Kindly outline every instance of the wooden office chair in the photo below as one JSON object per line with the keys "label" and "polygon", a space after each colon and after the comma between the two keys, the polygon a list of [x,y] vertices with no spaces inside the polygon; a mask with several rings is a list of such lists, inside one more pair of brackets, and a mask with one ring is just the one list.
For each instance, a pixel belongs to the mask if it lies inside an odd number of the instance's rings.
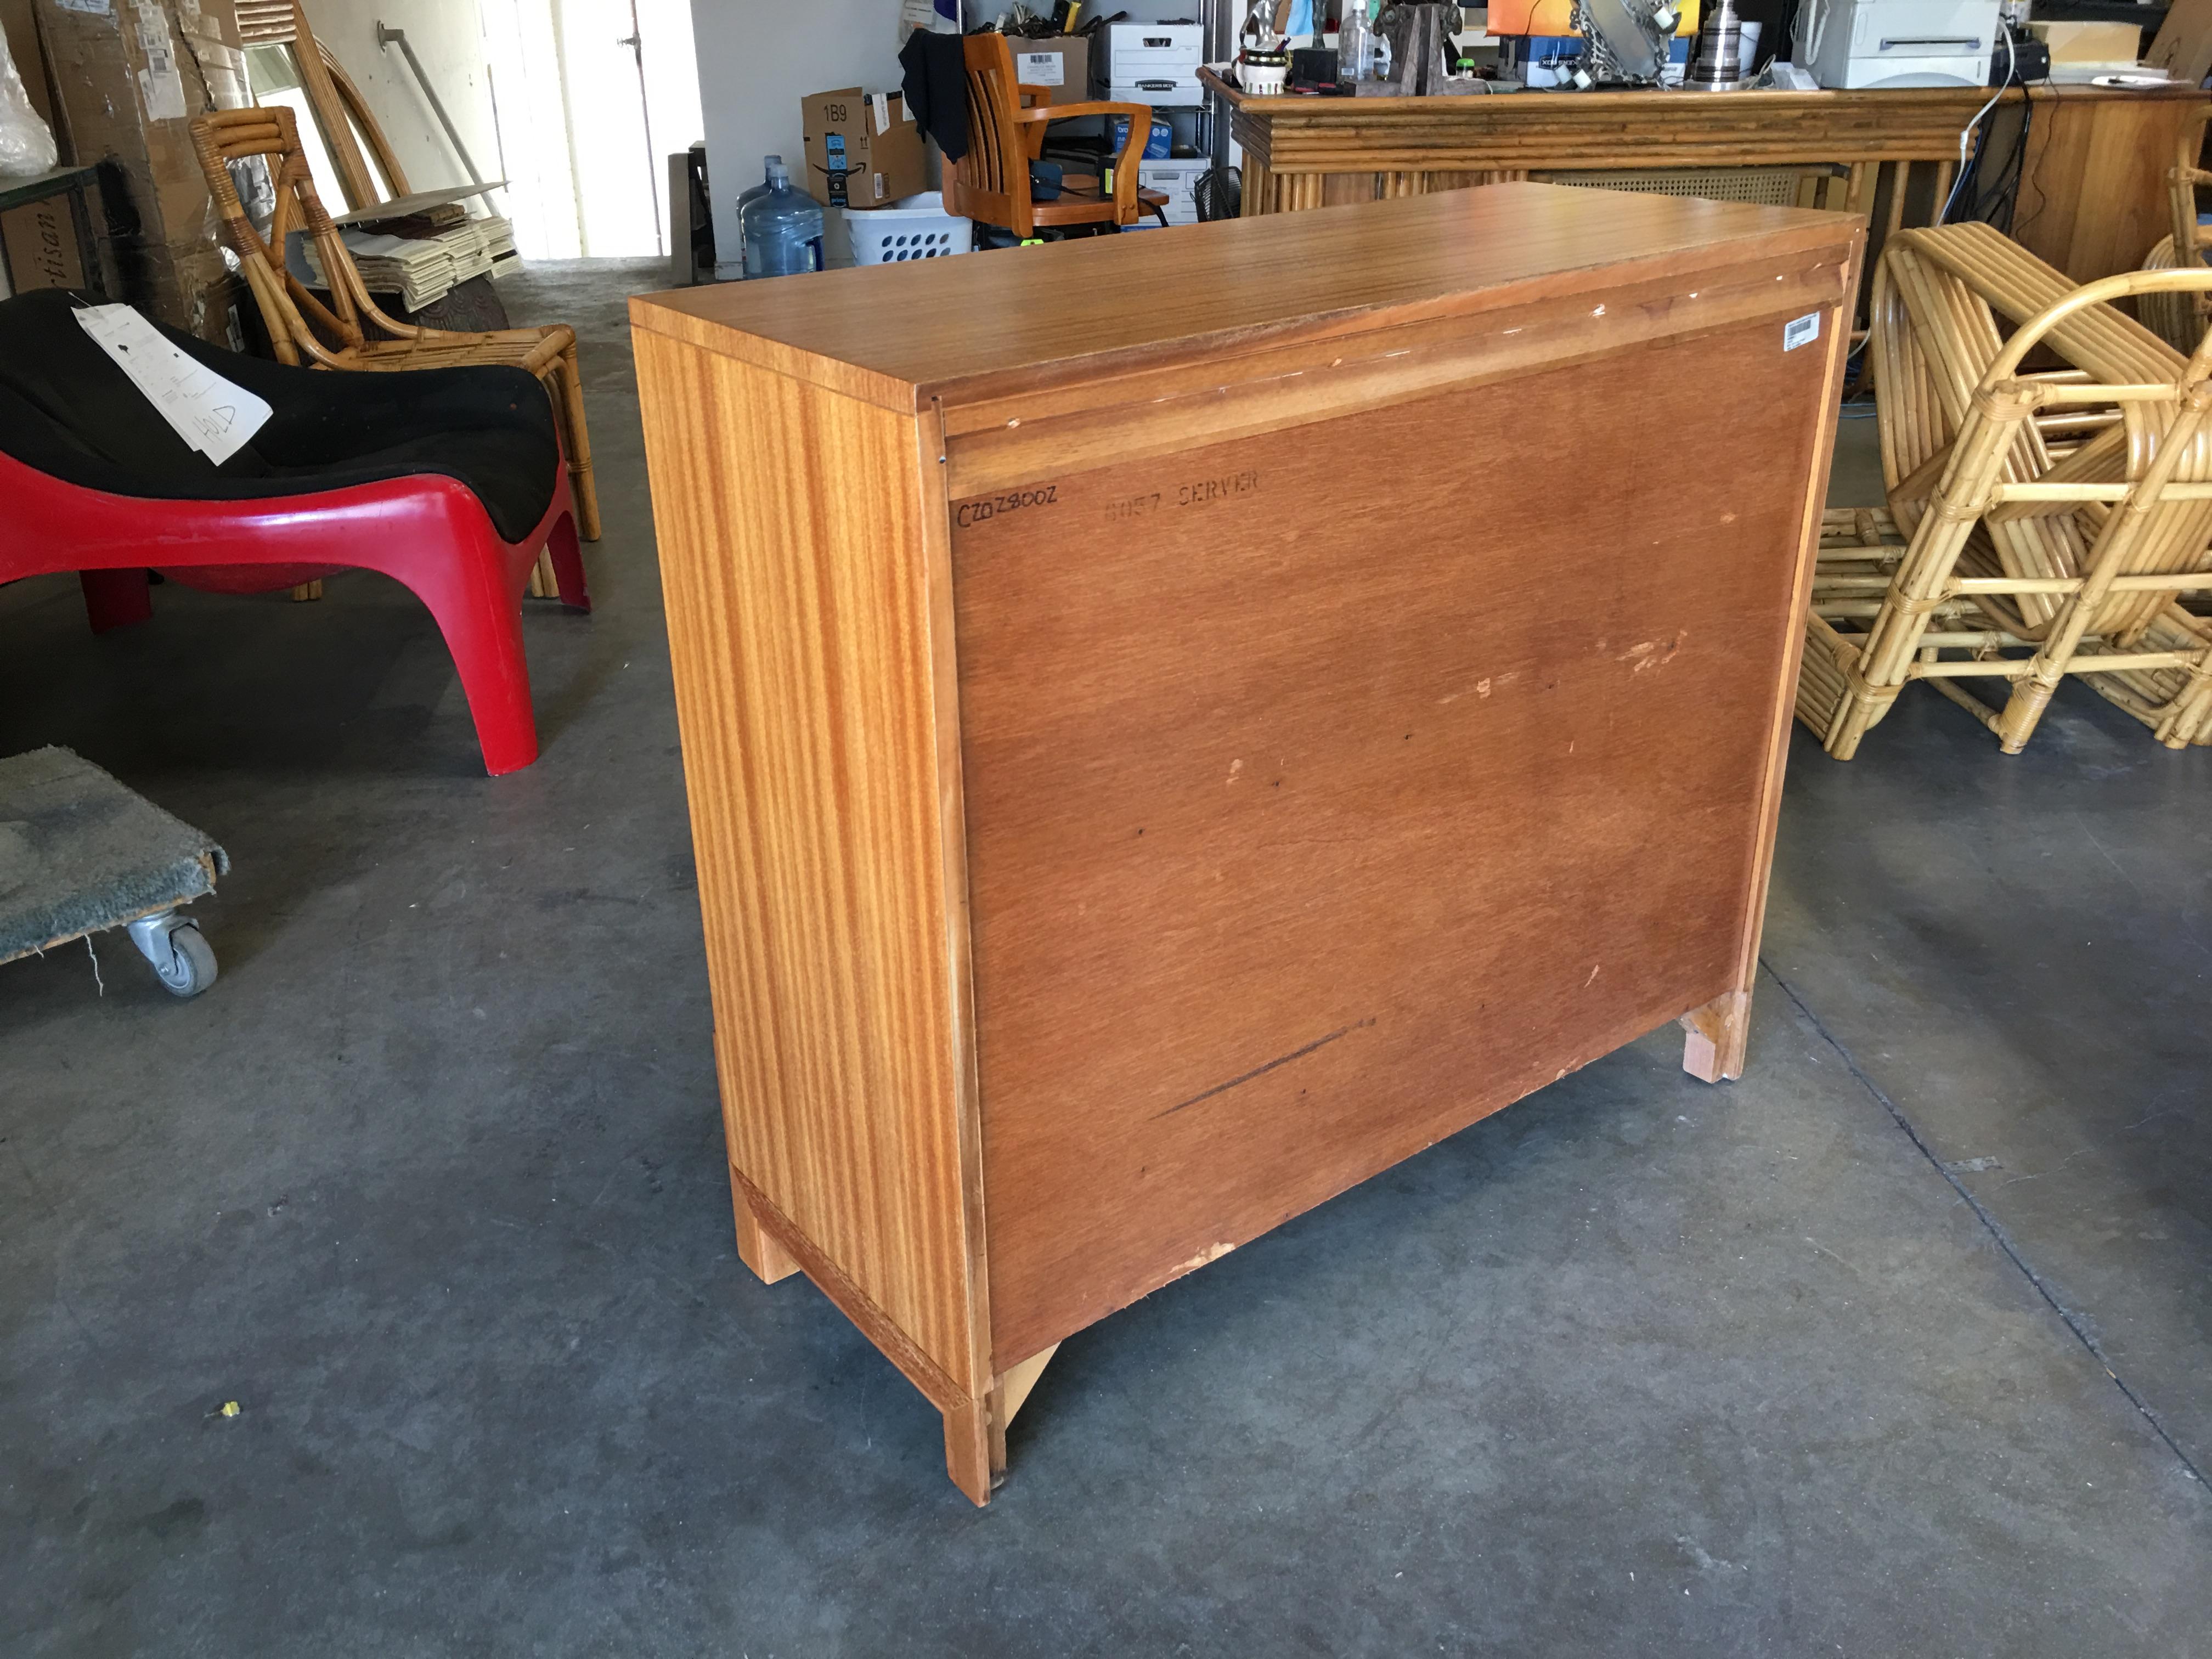
{"label": "wooden office chair", "polygon": [[[947,161],[945,171],[946,210],[975,222],[1004,228],[1026,240],[1041,228],[1097,224],[1128,227],[1151,210],[1164,223],[1165,195],[1139,188],[1139,167],[1155,112],[1148,105],[1097,101],[1048,106],[1049,88],[1018,85],[1007,36],[994,33],[968,35],[962,41],[969,94],[969,153],[958,161]],[[1110,194],[1096,174],[1064,173],[1060,198],[1039,203],[1032,195],[1030,164],[1042,157],[1048,122],[1085,117],[1118,117],[1128,120],[1127,134],[1115,165]]]}
{"label": "wooden office chair", "polygon": [[[2170,231],[2142,259],[2145,270],[2167,270],[2203,264],[2205,248],[2212,246],[2212,227],[2199,225],[2196,186],[2212,183],[2212,174],[2200,167],[2208,120],[2212,122],[2212,106],[2206,106],[2185,126],[2178,141],[2169,173]],[[2191,352],[2212,321],[2212,296],[2192,291],[2151,291],[2140,296],[2136,309],[2143,322],[2182,353]]]}
{"label": "wooden office chair", "polygon": [[[547,389],[559,424],[582,538],[596,541],[600,527],[574,331],[563,324],[464,334],[400,323],[379,310],[315,189],[290,108],[269,106],[210,112],[192,118],[191,129],[197,155],[281,362],[341,370],[395,371],[502,363],[524,368]],[[255,228],[239,198],[227,163],[255,156],[267,157],[276,194],[275,213],[266,242]],[[331,281],[328,307],[286,269],[283,252],[289,232],[297,228],[313,239],[321,268]]]}
{"label": "wooden office chair", "polygon": [[[1871,515],[1856,537],[1832,524],[1817,573],[1796,712],[1837,758],[1849,758],[1910,680],[1923,679],[1991,727],[2008,754],[2024,747],[2062,677],[2076,673],[2175,747],[2212,739],[2212,627],[2177,604],[2180,593],[2212,590],[2206,544],[2212,535],[2212,333],[2186,358],[2108,302],[2127,295],[2212,292],[2212,268],[2128,273],[2078,287],[1985,224],[1972,223],[1893,233],[1878,267],[1870,303],[1880,434],[1891,518],[1905,541],[1885,545]],[[1959,680],[1997,678],[2011,687],[2002,708],[1966,693]],[[2023,373],[2021,362],[2039,344],[2069,365],[2056,372]],[[1999,316],[2018,326],[2002,338]]]}

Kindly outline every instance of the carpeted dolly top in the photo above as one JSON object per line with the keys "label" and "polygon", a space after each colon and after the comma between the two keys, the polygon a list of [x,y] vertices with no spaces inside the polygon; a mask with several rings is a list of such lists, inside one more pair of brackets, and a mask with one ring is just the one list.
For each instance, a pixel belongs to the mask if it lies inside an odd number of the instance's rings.
{"label": "carpeted dolly top", "polygon": [[222,848],[65,748],[48,747],[0,760],[0,963],[210,893],[216,877],[229,868]]}

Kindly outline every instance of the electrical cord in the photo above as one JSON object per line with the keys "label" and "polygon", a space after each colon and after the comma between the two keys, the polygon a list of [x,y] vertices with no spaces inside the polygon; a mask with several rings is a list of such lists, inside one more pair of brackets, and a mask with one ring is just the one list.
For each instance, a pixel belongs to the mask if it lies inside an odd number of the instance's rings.
{"label": "electrical cord", "polygon": [[1792,60],[1809,66],[1817,59],[1820,42],[1828,21],[1828,0],[1805,0],[1802,15],[1804,33],[1802,40],[1793,39]]}
{"label": "electrical cord", "polygon": [[1948,222],[1962,187],[1969,174],[1969,149],[1981,124],[2010,86],[2017,68],[2016,50],[2010,26],[2001,15],[1997,18],[1998,27],[2003,36],[2007,54],[2005,72],[1991,97],[1961,131],[1960,140],[1960,169],[1950,195],[1936,219],[1938,224]]}
{"label": "electrical cord", "polygon": [[[2014,232],[2015,235],[2037,222],[2050,204],[2050,198],[2041,182],[2044,169],[2049,160],[2049,145],[2039,157],[2036,167],[2026,173],[2023,186],[2036,191],[2038,202],[2025,221],[2020,222]],[[2063,99],[2059,82],[2048,82],[2047,91],[2054,109]]]}
{"label": "electrical cord", "polygon": [[1998,227],[2008,235],[2013,233],[2018,209],[2019,196],[2023,180],[2026,153],[2032,136],[2036,100],[2024,96],[2020,120],[2008,153],[1993,183],[1984,191],[1984,155],[1978,149],[1973,192],[1966,198],[1970,216]]}
{"label": "electrical cord", "polygon": [[[1976,216],[2011,234],[2014,225],[2024,164],[2034,112],[2033,100],[2028,99],[2023,101],[2021,125],[2007,161],[1999,173],[1996,185],[1982,204]],[[2001,224],[1997,216],[2001,208],[2002,216]]]}
{"label": "electrical cord", "polygon": [[2014,211],[2027,144],[2032,131],[2033,101],[2025,100],[2004,160],[1992,181],[1988,178],[1993,123],[1983,125],[1958,192],[1958,218],[1984,222],[2009,231]]}

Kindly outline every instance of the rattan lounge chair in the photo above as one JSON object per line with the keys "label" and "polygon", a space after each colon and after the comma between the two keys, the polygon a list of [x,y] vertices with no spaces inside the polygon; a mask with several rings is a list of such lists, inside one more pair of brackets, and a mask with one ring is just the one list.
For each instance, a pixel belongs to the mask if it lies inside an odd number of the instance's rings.
{"label": "rattan lounge chair", "polygon": [[[1909,681],[1922,678],[1993,729],[2008,754],[2023,748],[2063,676],[2078,674],[2176,748],[2212,738],[2212,625],[2177,604],[2179,594],[2212,591],[2212,434],[2206,431],[2212,337],[2187,358],[2110,303],[2124,296],[2212,291],[2212,268],[2130,273],[2078,287],[1987,225],[1966,224],[1899,232],[1886,247],[1871,294],[1871,352],[1890,519],[1828,524],[1812,606],[1796,712],[1837,758],[1850,758]],[[2001,707],[1984,702],[1962,684],[1980,678],[2006,681],[2010,693]],[[2039,347],[2062,361],[2056,370],[2023,368]]]}

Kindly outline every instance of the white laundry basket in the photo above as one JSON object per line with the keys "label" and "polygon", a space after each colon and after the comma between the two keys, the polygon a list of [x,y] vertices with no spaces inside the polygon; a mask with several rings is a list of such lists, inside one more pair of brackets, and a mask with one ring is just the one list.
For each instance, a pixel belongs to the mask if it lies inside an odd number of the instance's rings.
{"label": "white laundry basket", "polygon": [[906,198],[888,207],[846,213],[855,265],[898,263],[971,252],[974,230],[970,221],[945,212],[940,192],[928,192]]}

